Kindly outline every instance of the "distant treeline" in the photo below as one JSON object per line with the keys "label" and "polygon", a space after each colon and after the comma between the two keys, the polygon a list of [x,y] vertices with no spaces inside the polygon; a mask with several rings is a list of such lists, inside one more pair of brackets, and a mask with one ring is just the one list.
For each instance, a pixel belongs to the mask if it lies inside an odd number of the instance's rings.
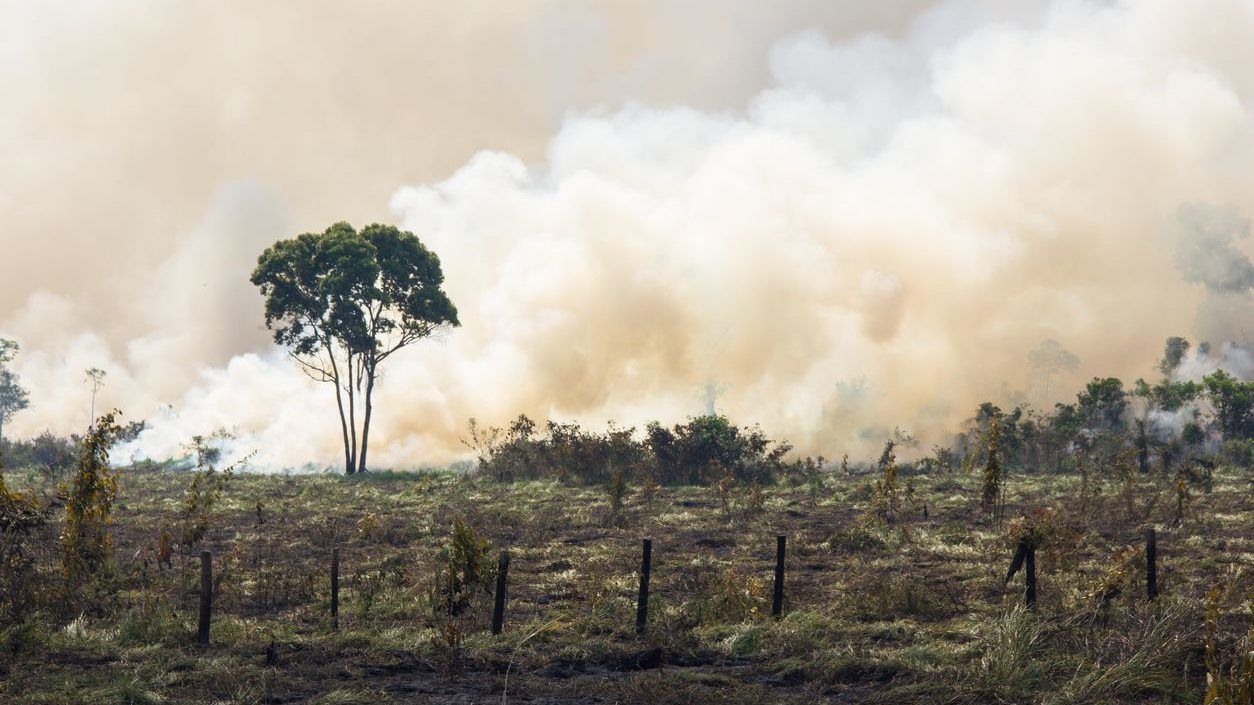
{"label": "distant treeline", "polygon": [[[0,468],[15,468],[36,469],[48,474],[57,474],[72,468],[82,443],[82,436],[76,434],[66,437],[46,431],[30,439],[0,439]],[[121,427],[120,441],[134,440],[145,427],[145,422],[131,422]]]}
{"label": "distant treeline", "polygon": [[[987,466],[991,448],[1007,473],[1084,472],[1105,467],[1131,467],[1141,472],[1185,473],[1222,463],[1254,468],[1254,384],[1218,369],[1196,381],[1176,379],[1190,346],[1183,338],[1170,338],[1158,367],[1162,375],[1156,383],[1138,379],[1130,388],[1117,378],[1094,378],[1081,389],[1072,403],[1060,403],[1047,412],[1022,403],[1006,410],[991,402],[982,403],[952,440],[923,450],[909,433],[897,430],[886,441],[885,456],[908,458],[895,464],[902,473],[969,471]],[[790,442],[771,439],[758,426],[739,426],[723,415],[702,415],[671,426],[652,422],[640,430],[611,425],[603,432],[553,420],[540,424],[523,414],[505,428],[483,426],[471,419],[465,444],[475,453],[478,472],[502,482],[552,478],[574,484],[599,484],[631,481],[661,485],[707,485],[727,481],[764,484],[785,480],[804,481],[836,468],[846,474],[872,469],[868,462],[850,464],[845,454],[836,464],[823,457],[793,457]],[[0,467],[37,469],[54,475],[73,466],[81,438],[63,438],[47,432],[28,440],[0,440]],[[124,426],[121,441],[135,438],[145,426],[141,421]]]}
{"label": "distant treeline", "polygon": [[[885,457],[894,457],[894,447],[917,459],[897,464],[902,472],[944,472],[986,467],[991,447],[1007,472],[1080,472],[1118,465],[1170,473],[1227,463],[1244,467],[1254,466],[1254,385],[1219,369],[1195,382],[1175,378],[1190,346],[1183,338],[1170,338],[1158,367],[1163,376],[1156,383],[1138,379],[1130,389],[1118,378],[1093,378],[1077,395],[1073,403],[1059,403],[1048,413],[1022,403],[1006,411],[991,402],[983,403],[952,441],[921,453],[916,440],[907,432],[897,431],[886,442]],[[757,427],[739,427],[722,415],[703,415],[670,427],[653,422],[641,432],[611,425],[607,431],[588,430],[575,423],[548,422],[541,427],[524,414],[506,428],[483,427],[471,420],[467,445],[476,453],[479,471],[501,482],[549,477],[572,483],[595,484],[615,481],[615,476],[662,485],[717,483],[728,477],[740,482],[768,483],[787,478],[805,480],[831,467],[823,457],[788,458],[793,447],[786,441],[771,440]],[[870,467],[841,460],[840,466],[846,473]]]}

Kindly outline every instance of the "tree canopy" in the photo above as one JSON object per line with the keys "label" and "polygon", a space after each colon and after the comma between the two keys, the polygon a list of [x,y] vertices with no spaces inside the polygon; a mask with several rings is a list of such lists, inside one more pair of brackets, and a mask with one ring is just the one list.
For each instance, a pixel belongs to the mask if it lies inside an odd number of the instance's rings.
{"label": "tree canopy", "polygon": [[[373,224],[358,231],[343,221],[319,233],[308,233],[275,243],[261,254],[251,279],[265,297],[265,322],[277,343],[287,348],[304,371],[319,380],[334,383],[343,436],[346,473],[366,470],[369,429],[373,410],[372,395],[382,362],[399,350],[443,327],[459,326],[456,308],[442,289],[443,275],[439,259],[411,233],[392,226]],[[359,401],[364,410],[359,427],[357,416]]]}
{"label": "tree canopy", "polygon": [[27,391],[21,386],[20,381],[16,373],[9,368],[9,364],[17,355],[20,351],[20,346],[15,340],[0,338],[0,440],[3,440],[3,430],[5,425],[13,415],[29,406],[29,399]]}

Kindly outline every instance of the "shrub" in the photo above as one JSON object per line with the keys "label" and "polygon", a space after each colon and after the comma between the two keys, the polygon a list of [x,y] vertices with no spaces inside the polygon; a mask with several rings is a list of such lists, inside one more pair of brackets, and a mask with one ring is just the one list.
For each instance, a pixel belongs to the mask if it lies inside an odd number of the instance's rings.
{"label": "shrub", "polygon": [[526,415],[518,417],[507,429],[484,427],[472,419],[464,444],[477,454],[479,472],[500,482],[546,478],[588,485],[609,484],[614,472],[622,471],[625,481],[649,479],[663,485],[689,484],[710,485],[722,479],[724,470],[740,483],[768,483],[783,475],[817,474],[823,460],[803,459],[792,462],[783,461],[792,448],[788,443],[771,441],[759,428],[738,428],[722,415],[701,416],[669,428],[653,422],[646,427],[642,438],[637,438],[635,429],[610,426],[604,433],[586,430],[574,423],[547,422],[542,430]]}
{"label": "shrub", "polygon": [[209,437],[195,435],[186,447],[197,459],[192,479],[185,492],[180,515],[182,527],[180,543],[185,551],[191,551],[203,538],[209,529],[213,516],[214,508],[224,493],[235,469],[248,460],[252,454],[220,470],[215,467],[222,453],[213,443],[214,439],[223,438],[226,434],[219,433]]}
{"label": "shrub", "polygon": [[991,421],[985,438],[986,458],[981,485],[981,506],[986,511],[991,511],[999,520],[1004,506],[1003,489],[1003,473],[1000,449],[1001,431],[997,420],[995,416]]}
{"label": "shrub", "polygon": [[66,497],[66,516],[61,538],[62,568],[67,587],[71,595],[108,565],[110,558],[110,542],[108,531],[117,490],[116,476],[109,466],[109,449],[113,446],[123,429],[115,423],[118,412],[114,411],[102,416],[94,422],[82,443],[71,483],[63,490]]}
{"label": "shrub", "polygon": [[31,554],[30,540],[32,533],[47,523],[49,511],[31,495],[10,491],[0,473],[0,627],[20,623],[25,619],[34,601],[37,583],[35,562]]}
{"label": "shrub", "polygon": [[470,624],[477,617],[476,610],[481,600],[490,594],[495,574],[495,563],[492,559],[490,543],[459,519],[454,519],[451,537],[438,555],[435,582],[431,595],[431,603],[436,620],[438,636],[433,638],[433,646],[444,655],[446,673],[452,677],[459,667],[462,639]]}
{"label": "shrub", "polygon": [[621,468],[615,468],[611,471],[607,488],[610,506],[610,518],[611,522],[616,523],[620,522],[626,491],[626,482],[625,471]]}
{"label": "shrub", "polygon": [[897,475],[898,471],[895,459],[895,442],[890,440],[885,443],[884,448],[877,464],[881,477],[875,481],[875,511],[877,516],[886,523],[891,523],[895,522],[900,506],[898,494]]}

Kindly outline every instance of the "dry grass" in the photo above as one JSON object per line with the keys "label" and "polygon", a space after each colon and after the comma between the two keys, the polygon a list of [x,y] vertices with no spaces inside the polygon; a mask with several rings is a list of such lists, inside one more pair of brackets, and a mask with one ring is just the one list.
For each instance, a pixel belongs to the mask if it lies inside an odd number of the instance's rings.
{"label": "dry grass", "polygon": [[[1123,486],[1113,479],[1082,513],[1073,509],[1077,481],[1069,476],[1013,476],[1006,485],[1007,517],[1053,507],[1057,541],[1040,549],[1040,611],[1021,609],[1021,585],[1001,585],[1011,553],[1004,530],[981,511],[979,478],[910,476],[915,495],[890,525],[875,520],[875,494],[867,478],[832,475],[804,486],[766,486],[754,516],[727,516],[711,488],[630,488],[617,514],[603,488],[576,488],[545,482],[502,484],[455,474],[285,477],[237,475],[223,494],[204,538],[220,577],[211,647],[195,647],[196,562],[176,555],[169,571],[151,559],[163,527],[177,514],[187,474],[123,471],[112,537],[117,565],[110,600],[67,625],[46,613],[0,631],[0,701],[7,703],[376,703],[380,702],[711,703],[717,702],[1050,703],[1201,702],[1206,672],[1202,600],[1217,583],[1232,597],[1219,614],[1220,641],[1232,645],[1250,629],[1240,604],[1254,574],[1254,513],[1248,470],[1224,469],[1210,493],[1198,492],[1183,527],[1167,530],[1172,506],[1158,507],[1161,600],[1147,606],[1138,590],[1140,565],[1132,558],[1119,595],[1102,608],[1091,595],[1110,578],[1110,557],[1139,542],[1143,526],[1128,518]],[[488,599],[466,621],[457,670],[447,675],[430,597],[439,554],[457,518],[512,555],[506,632],[495,639],[487,633]],[[639,542],[642,535],[655,539],[649,633],[633,634]],[[768,616],[775,537],[788,534],[787,617],[776,622]],[[341,547],[341,629],[329,628],[328,559],[332,546]],[[8,473],[10,485],[39,489],[38,476]],[[273,642],[277,665],[266,665],[266,649]],[[41,540],[55,542],[56,525]]]}

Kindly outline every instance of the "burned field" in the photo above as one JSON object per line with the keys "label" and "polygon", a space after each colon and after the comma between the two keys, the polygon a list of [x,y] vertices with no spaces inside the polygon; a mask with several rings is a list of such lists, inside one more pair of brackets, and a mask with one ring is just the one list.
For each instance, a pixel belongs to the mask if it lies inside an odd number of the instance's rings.
{"label": "burned field", "polygon": [[[1248,470],[1222,465],[1196,486],[1184,487],[1154,473],[1117,481],[1061,473],[1006,477],[1002,510],[982,510],[980,479],[964,472],[902,468],[892,516],[883,516],[883,479],[874,471],[823,470],[769,484],[581,486],[544,480],[501,482],[476,473],[369,473],[353,477],[248,475],[214,477],[204,512],[188,512],[190,472],[120,470],[110,534],[113,563],[83,587],[68,615],[44,598],[57,588],[59,516],[28,534],[24,543],[34,578],[20,587],[9,575],[3,589],[26,589],[30,598],[6,594],[6,610],[31,610],[0,632],[0,700],[13,703],[500,703],[892,702],[1127,703],[1202,702],[1209,673],[1237,683],[1251,625],[1247,599],[1254,587],[1254,506]],[[1005,582],[1012,555],[1023,536],[1033,537],[1038,588],[1036,611],[1024,609],[1023,573]],[[201,549],[212,553],[212,621],[208,646],[197,644]],[[511,556],[502,634],[490,634],[496,566],[502,548]],[[635,633],[642,538],[652,538],[650,596],[644,634]],[[787,536],[782,618],[771,617],[776,538]],[[1157,600],[1146,599],[1144,529],[1157,526]],[[54,485],[36,472],[8,471],[9,486],[51,497]],[[331,554],[339,549],[339,628],[331,619]],[[194,550],[179,550],[188,530],[197,533]]]}

